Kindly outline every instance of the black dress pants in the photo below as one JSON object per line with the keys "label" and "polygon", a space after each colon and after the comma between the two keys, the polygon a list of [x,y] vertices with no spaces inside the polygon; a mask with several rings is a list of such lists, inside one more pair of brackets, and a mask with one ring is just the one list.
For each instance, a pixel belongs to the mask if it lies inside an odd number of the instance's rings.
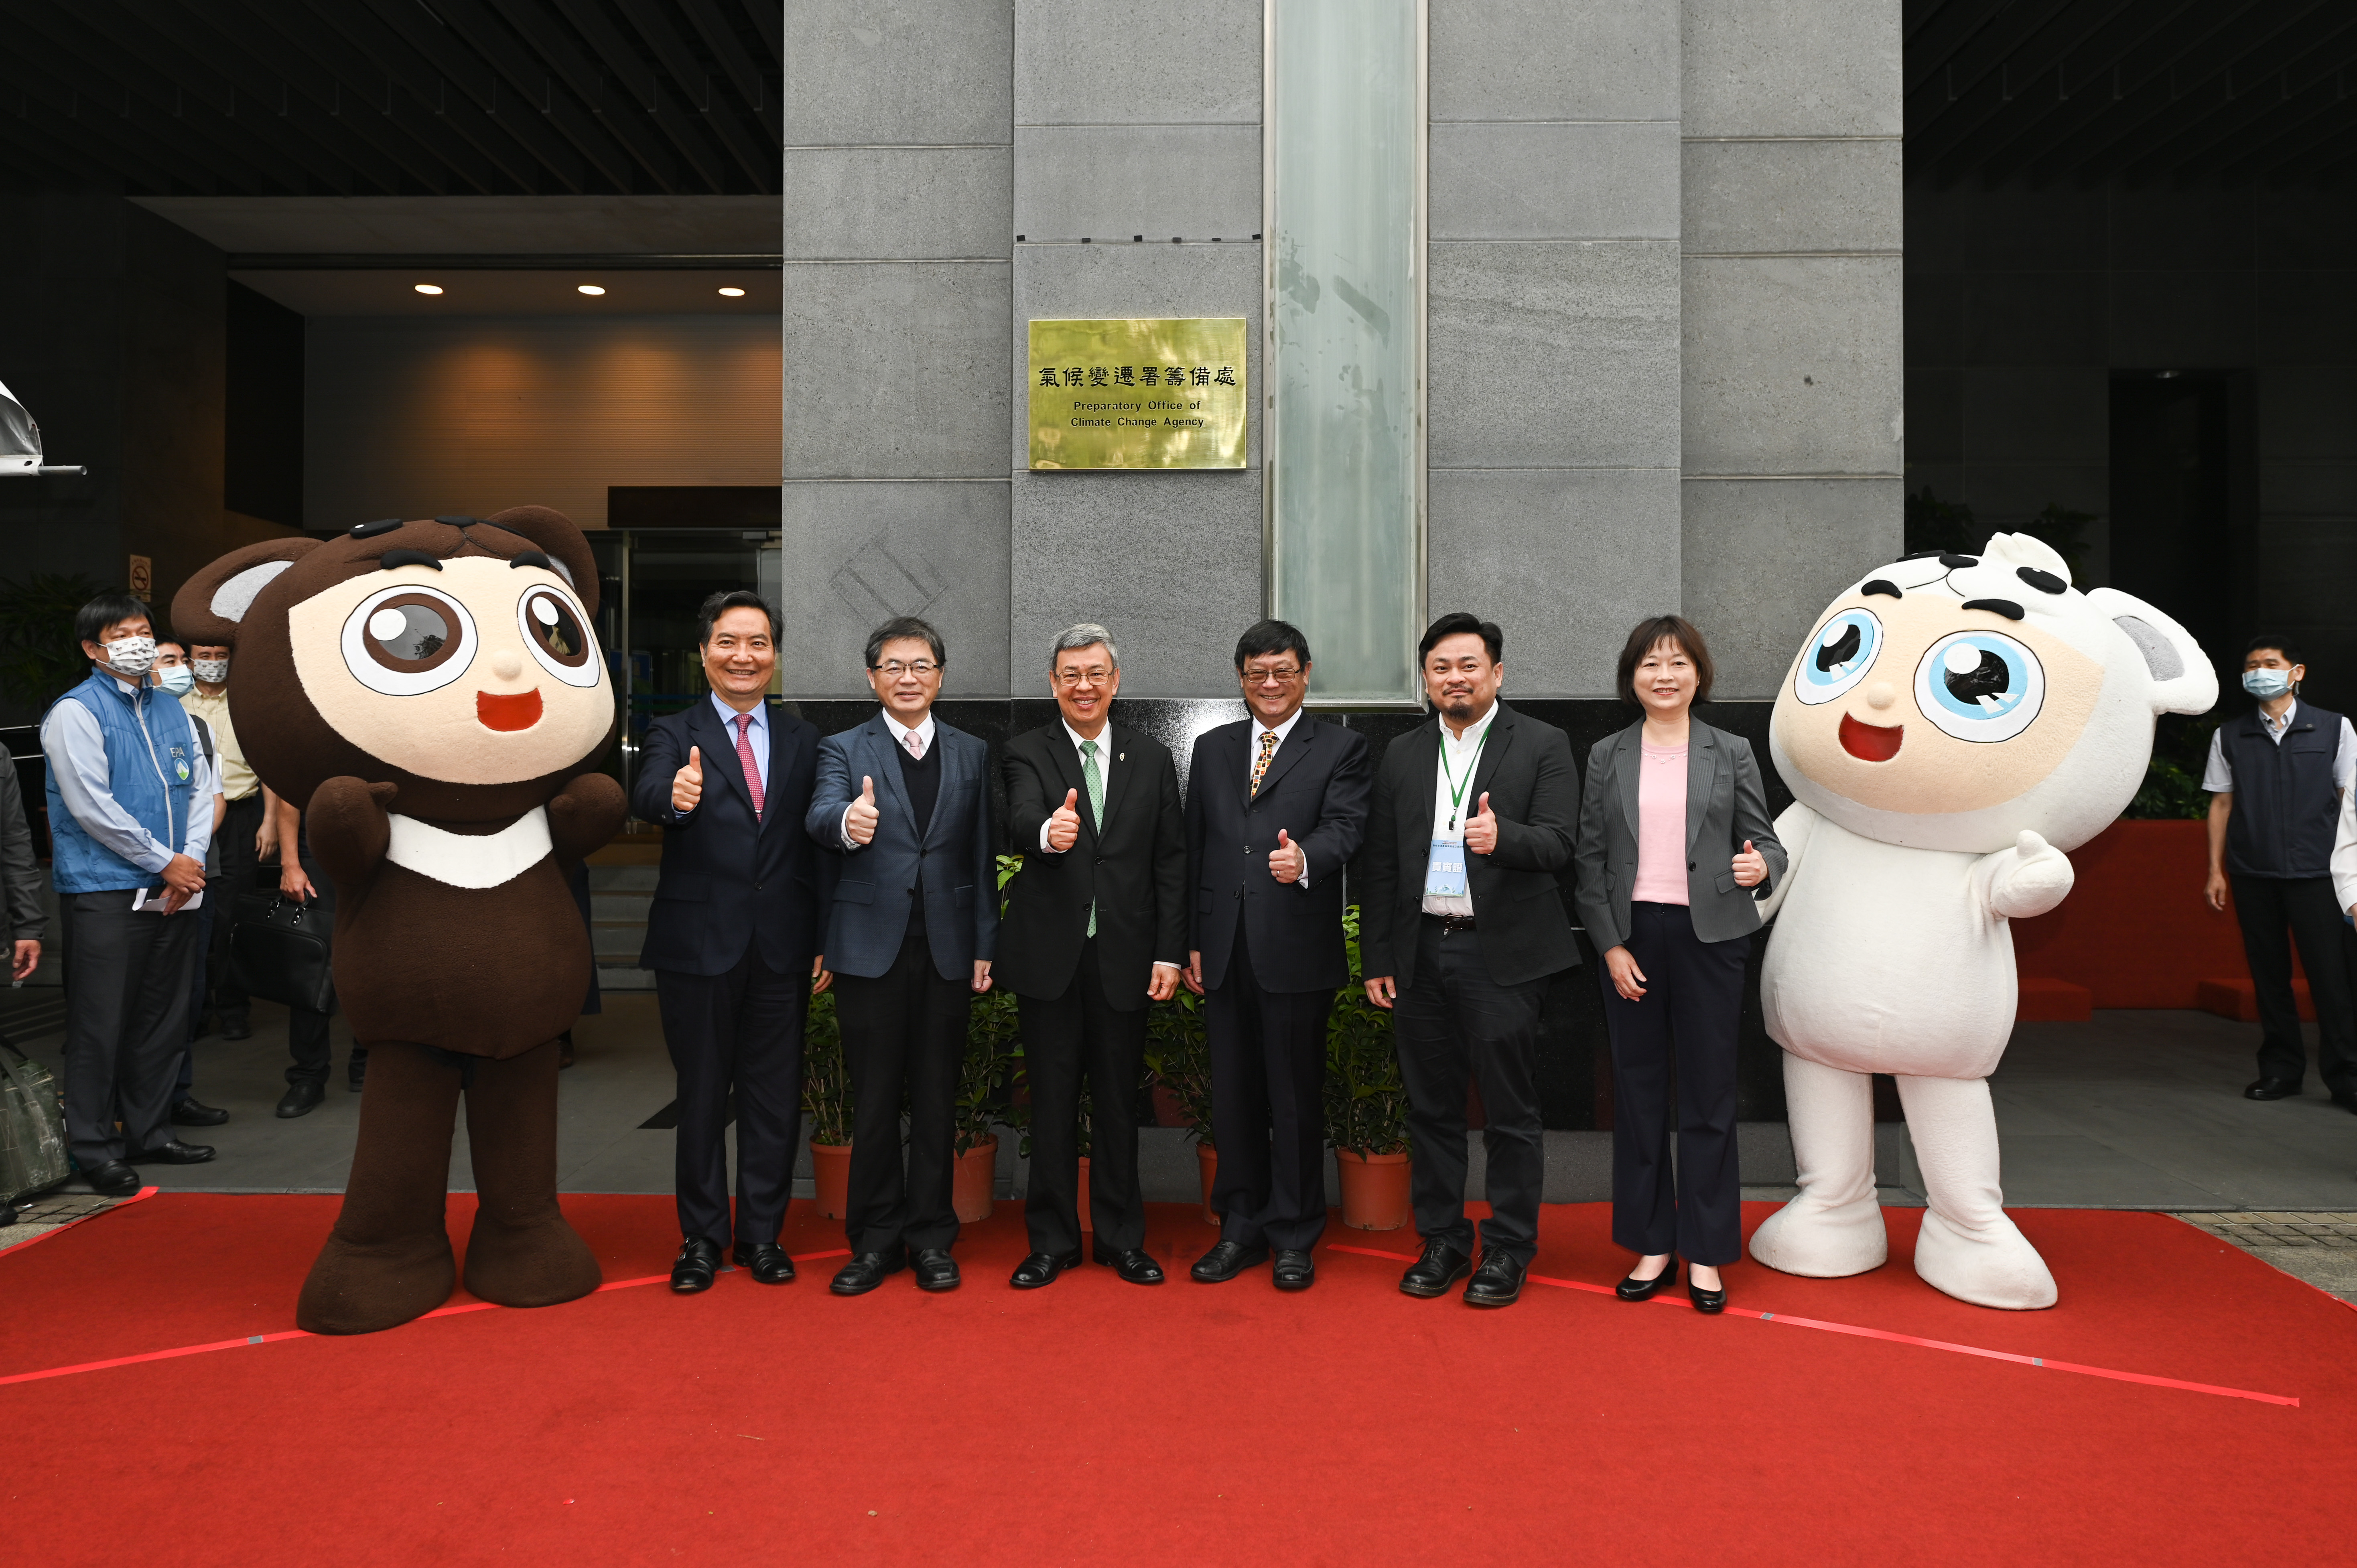
{"label": "black dress pants", "polygon": [[1239,919],[1234,949],[1222,983],[1206,993],[1207,1033],[1212,1072],[1214,1143],[1219,1155],[1211,1204],[1223,1216],[1222,1239],[1243,1245],[1305,1251],[1314,1248],[1326,1224],[1323,1092],[1327,1023],[1335,993],[1331,990],[1271,991],[1263,988],[1253,964],[1243,920]]}
{"label": "black dress pants", "polygon": [[[1605,964],[1598,966],[1611,1046],[1614,1074],[1613,1239],[1618,1245],[1647,1256],[1675,1251],[1689,1262],[1717,1267],[1741,1257],[1738,1165],[1736,1127],[1738,1031],[1751,940],[1704,942],[1695,936],[1687,906],[1633,902],[1629,947],[1645,978],[1643,997],[1632,1003],[1618,995]],[[1677,1138],[1674,1174],[1670,1150],[1674,1128]]]}
{"label": "black dress pants", "polygon": [[59,900],[66,938],[65,993],[68,1011],[64,1054],[65,1115],[70,1154],[83,1170],[158,1146],[173,1136],[167,1118],[178,1067],[186,1050],[191,967],[199,961],[199,929],[194,913],[132,909],[133,891],[64,894]]}
{"label": "black dress pants", "polygon": [[1082,1244],[1077,1211],[1079,1093],[1084,1079],[1092,1094],[1090,1188],[1092,1232],[1099,1242],[1118,1251],[1143,1247],[1146,1219],[1138,1186],[1135,1096],[1142,1076],[1147,1015],[1140,987],[1135,1010],[1113,1008],[1103,987],[1095,940],[1084,944],[1075,977],[1062,995],[1050,999],[1019,996],[1018,1005],[1032,1118],[1027,1223],[1031,1251],[1067,1255]]}
{"label": "black dress pants", "polygon": [[[762,961],[758,941],[748,940],[744,954],[727,972],[711,977],[662,970],[656,972],[658,1007],[677,1083],[676,1201],[682,1235],[748,1245],[776,1243],[790,1198],[799,1136],[804,1029],[811,983],[807,972],[780,973]],[[731,1224],[726,1141],[728,1105],[733,1090],[737,1129],[737,1202]]]}
{"label": "black dress pants", "polygon": [[[855,1100],[845,1230],[854,1253],[949,1248],[959,1234],[952,1199],[954,1107],[973,993],[968,978],[943,978],[932,960],[921,908],[914,908],[896,961],[882,977],[836,976],[837,1015]],[[909,1120],[904,1175],[901,1124],[904,1100]]]}
{"label": "black dress pants", "polygon": [[1480,929],[1448,930],[1437,917],[1422,919],[1413,973],[1394,1008],[1395,1044],[1409,1100],[1408,1125],[1414,1150],[1412,1188],[1417,1231],[1426,1241],[1441,1241],[1470,1256],[1475,1235],[1464,1214],[1463,1196],[1468,1168],[1465,1115],[1469,1073],[1480,1085],[1485,1113],[1486,1186],[1493,1214],[1480,1227],[1482,1248],[1527,1264],[1534,1254],[1544,1171],[1544,1134],[1535,1081],[1540,1019],[1547,983],[1544,978],[1507,987],[1492,981],[1482,957]]}
{"label": "black dress pants", "polygon": [[2330,877],[2280,878],[2234,875],[2230,881],[2264,1035],[2256,1058],[2261,1077],[2299,1082],[2304,1079],[2307,1055],[2292,986],[2290,948],[2295,942],[2309,982],[2319,1028],[2319,1076],[2329,1091],[2357,1090],[2357,1024],[2353,1022],[2346,929]]}
{"label": "black dress pants", "polygon": [[254,841],[263,819],[264,800],[258,788],[252,795],[229,803],[221,826],[214,836],[219,847],[220,875],[209,880],[206,904],[212,908],[211,935],[204,967],[214,1009],[224,1022],[246,1020],[251,999],[232,976],[229,961],[230,940],[238,898],[257,886],[256,875],[259,864]]}

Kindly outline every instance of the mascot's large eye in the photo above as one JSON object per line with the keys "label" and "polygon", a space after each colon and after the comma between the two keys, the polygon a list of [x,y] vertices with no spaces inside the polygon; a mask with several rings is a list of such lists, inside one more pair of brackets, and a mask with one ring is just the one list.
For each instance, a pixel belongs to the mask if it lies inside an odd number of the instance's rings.
{"label": "mascot's large eye", "polygon": [[396,696],[418,695],[454,682],[465,673],[476,654],[476,629],[469,615],[457,600],[435,589],[404,584],[372,593],[347,618],[340,641],[347,667],[361,683],[381,693]]}
{"label": "mascot's large eye", "polygon": [[1873,612],[1861,607],[1845,610],[1820,628],[1815,639],[1802,656],[1794,678],[1794,694],[1803,703],[1815,705],[1835,699],[1854,687],[1872,665],[1883,644],[1883,630]]}
{"label": "mascot's large eye", "polygon": [[2035,719],[2042,704],[2044,686],[2042,665],[2025,645],[2004,634],[1978,630],[1952,634],[1934,643],[1918,666],[1915,682],[1916,702],[1922,714],[1946,734],[1964,741],[1995,743],[2017,736]]}
{"label": "mascot's large eye", "polygon": [[568,597],[551,586],[531,587],[519,601],[519,625],[537,661],[559,680],[577,687],[596,686],[601,674],[584,614]]}

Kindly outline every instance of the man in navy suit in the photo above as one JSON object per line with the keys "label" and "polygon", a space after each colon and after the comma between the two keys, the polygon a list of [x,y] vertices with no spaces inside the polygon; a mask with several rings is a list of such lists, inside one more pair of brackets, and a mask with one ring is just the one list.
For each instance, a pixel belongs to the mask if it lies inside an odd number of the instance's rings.
{"label": "man in navy suit", "polygon": [[[838,978],[836,1007],[855,1100],[846,1230],[854,1256],[830,1285],[838,1295],[864,1294],[906,1265],[927,1291],[955,1289],[961,1276],[950,1249],[959,1230],[952,1204],[953,1108],[973,995],[988,990],[998,920],[985,743],[932,717],[947,660],[941,635],[924,620],[900,617],[871,632],[864,650],[869,682],[883,707],[870,721],[821,742],[817,784],[805,818],[810,838],[844,855],[823,947]],[[906,1171],[901,1162],[900,1109],[905,1093],[909,1116]]]}
{"label": "man in navy suit", "polygon": [[1185,983],[1206,1000],[1215,1142],[1220,1156],[1211,1205],[1223,1215],[1222,1240],[1191,1268],[1195,1280],[1220,1283],[1272,1257],[1276,1288],[1304,1290],[1315,1280],[1311,1251],[1325,1226],[1323,1090],[1326,1026],[1335,993],[1350,978],[1342,926],[1342,871],[1361,845],[1370,806],[1371,771],[1365,737],[1302,714],[1312,666],[1305,637],[1289,623],[1266,619],[1245,630],[1234,658],[1250,718],[1201,735],[1193,750],[1187,800],[1190,950]]}
{"label": "man in navy suit", "polygon": [[[684,1240],[670,1278],[673,1290],[687,1294],[710,1287],[732,1234],[737,1262],[759,1283],[786,1283],[796,1271],[779,1240],[798,1147],[802,1045],[808,998],[830,983],[819,949],[824,903],[821,855],[802,827],[814,783],[818,739],[814,725],[765,704],[776,661],[776,614],[753,592],[715,593],[701,607],[699,643],[711,695],[650,725],[631,797],[635,814],[665,828],[660,875],[640,964],[655,972],[660,1017],[677,1076],[676,1201]],[[737,1206],[731,1223],[725,1138],[733,1090],[737,1130]]]}

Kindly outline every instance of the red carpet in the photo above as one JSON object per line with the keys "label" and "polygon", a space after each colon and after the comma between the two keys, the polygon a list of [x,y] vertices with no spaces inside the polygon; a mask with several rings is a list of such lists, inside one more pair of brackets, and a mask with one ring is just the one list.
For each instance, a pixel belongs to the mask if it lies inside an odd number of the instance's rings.
{"label": "red carpet", "polygon": [[[1023,1247],[1019,1207],[1006,1205],[960,1243],[965,1288],[930,1298],[901,1276],[858,1301],[827,1296],[828,1259],[780,1289],[732,1273],[699,1299],[626,1287],[550,1310],[464,1312],[358,1340],[298,1337],[0,1386],[9,1462],[0,1502],[6,1560],[28,1564],[633,1563],[645,1562],[1420,1563],[1442,1558],[1813,1563],[2344,1562],[2346,1455],[2357,1435],[2357,1312],[2188,1227],[2158,1215],[2020,1211],[2062,1286],[2061,1307],[2026,1316],[1972,1309],[1924,1287],[1901,1261],[1853,1281],[1804,1282],[1745,1263],[1728,1271],[1736,1305],[1775,1316],[1718,1318],[1537,1284],[1502,1313],[1400,1296],[1395,1262],[1325,1249],[1312,1292],[1281,1296],[1262,1273],[1222,1286],[1132,1287],[1092,1267],[1029,1294],[1004,1284]],[[0,1377],[287,1331],[296,1287],[334,1212],[334,1197],[159,1196],[0,1257]],[[666,1198],[578,1196],[566,1208],[618,1283],[663,1273],[676,1240]],[[1536,1274],[1607,1285],[1625,1270],[1600,1205],[1548,1208]],[[1779,1322],[1792,1317],[2290,1400],[2296,1406],[2084,1375]],[[1148,1245],[1178,1273],[1215,1238],[1189,1206],[1158,1207]],[[797,1254],[839,1250],[842,1231],[797,1203],[786,1242]],[[1329,1243],[1405,1254],[1415,1239],[1335,1228]],[[1890,1212],[1894,1256],[1911,1248],[1914,1215]]]}

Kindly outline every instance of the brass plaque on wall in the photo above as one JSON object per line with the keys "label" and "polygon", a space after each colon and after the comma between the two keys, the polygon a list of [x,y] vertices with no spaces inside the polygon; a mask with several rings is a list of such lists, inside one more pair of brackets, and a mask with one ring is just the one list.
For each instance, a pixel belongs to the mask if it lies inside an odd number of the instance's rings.
{"label": "brass plaque on wall", "polygon": [[1243,468],[1246,460],[1246,321],[1243,317],[1141,319],[1033,319],[1029,324],[1029,467],[1033,469]]}

